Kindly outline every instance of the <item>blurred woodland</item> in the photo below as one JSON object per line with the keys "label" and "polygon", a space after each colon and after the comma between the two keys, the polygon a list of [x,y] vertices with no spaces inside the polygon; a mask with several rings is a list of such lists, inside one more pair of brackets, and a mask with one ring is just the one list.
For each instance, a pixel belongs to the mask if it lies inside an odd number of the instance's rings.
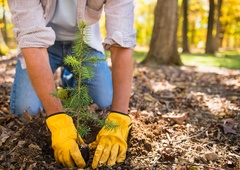
{"label": "blurred woodland", "polygon": [[[236,51],[238,52],[240,44],[240,11],[240,1],[236,0],[172,0],[168,1],[160,0],[135,0],[135,27],[137,31],[137,49],[145,48],[150,49],[144,62],[149,62],[153,61],[159,64],[174,64],[181,65],[181,60],[178,54],[185,53],[194,53],[199,52],[209,54],[214,54],[219,51]],[[7,0],[1,0],[0,5],[0,26],[1,30],[0,37],[0,54],[5,55],[12,49],[16,49],[16,44],[12,30],[13,26],[11,22],[11,14],[8,8]],[[101,25],[103,37],[105,35],[104,22],[104,16],[100,23]]]}

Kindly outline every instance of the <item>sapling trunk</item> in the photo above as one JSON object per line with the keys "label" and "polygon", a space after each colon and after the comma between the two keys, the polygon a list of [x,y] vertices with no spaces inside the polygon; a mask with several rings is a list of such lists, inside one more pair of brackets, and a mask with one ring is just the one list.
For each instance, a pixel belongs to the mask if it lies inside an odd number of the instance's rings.
{"label": "sapling trunk", "polygon": [[[81,52],[79,57],[80,61],[78,71],[78,84],[77,82],[78,88],[78,93],[79,91],[78,95],[81,95],[80,91],[81,92],[82,76],[82,63],[83,53]],[[80,42],[84,42],[83,36],[84,38],[84,29],[86,26],[83,22],[82,25],[81,25],[79,30],[80,32]],[[82,105],[78,105],[78,108],[77,113],[78,111],[77,118],[77,127],[80,127],[79,122],[80,122],[81,106]],[[84,49],[83,50],[83,46],[81,43],[80,48],[80,50],[83,51]],[[80,99],[80,96],[77,97]]]}

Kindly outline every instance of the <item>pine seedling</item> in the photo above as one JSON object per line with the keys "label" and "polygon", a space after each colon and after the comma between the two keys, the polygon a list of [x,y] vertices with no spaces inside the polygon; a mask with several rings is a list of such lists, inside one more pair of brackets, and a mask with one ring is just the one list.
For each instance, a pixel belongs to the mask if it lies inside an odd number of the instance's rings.
{"label": "pine seedling", "polygon": [[86,124],[90,122],[95,125],[100,127],[105,126],[108,130],[115,129],[118,125],[113,122],[107,122],[107,123],[103,120],[101,120],[95,115],[89,111],[88,106],[92,103],[92,99],[90,97],[88,93],[88,86],[81,84],[85,80],[90,80],[94,77],[94,73],[93,68],[88,66],[84,65],[84,63],[89,62],[95,64],[96,66],[97,62],[103,60],[95,56],[89,56],[90,47],[87,44],[90,33],[89,29],[84,21],[83,21],[78,24],[78,29],[76,35],[76,39],[74,42],[72,55],[68,55],[64,60],[65,64],[71,67],[71,70],[75,77],[76,82],[76,86],[72,87],[68,87],[57,92],[52,95],[56,96],[60,98],[62,97],[58,94],[64,94],[63,102],[63,106],[66,112],[71,116],[76,119],[76,125],[79,135],[83,137],[89,133],[90,127]]}

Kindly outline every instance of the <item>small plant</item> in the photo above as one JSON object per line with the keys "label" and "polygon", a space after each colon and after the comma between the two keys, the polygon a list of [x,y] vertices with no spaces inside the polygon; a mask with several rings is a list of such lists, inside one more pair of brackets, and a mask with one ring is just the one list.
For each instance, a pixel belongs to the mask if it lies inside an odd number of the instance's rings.
{"label": "small plant", "polygon": [[117,126],[117,124],[113,122],[106,122],[100,119],[95,115],[89,111],[88,106],[92,103],[92,99],[90,97],[88,93],[88,86],[81,84],[85,80],[91,80],[94,76],[94,72],[92,67],[83,64],[87,62],[90,62],[96,65],[98,61],[104,60],[99,58],[95,56],[89,56],[90,48],[87,44],[90,32],[89,29],[84,21],[83,21],[78,24],[78,30],[76,34],[76,39],[73,46],[73,51],[72,55],[68,55],[64,60],[65,64],[70,66],[72,70],[70,71],[74,74],[76,82],[76,86],[72,87],[68,87],[63,89],[58,90],[58,91],[53,93],[53,95],[63,100],[63,106],[66,112],[72,117],[73,117],[76,123],[76,127],[78,131],[78,134],[82,137],[86,136],[89,132],[91,128],[87,125],[90,121],[93,125],[100,127],[104,126],[108,129],[115,129]]}

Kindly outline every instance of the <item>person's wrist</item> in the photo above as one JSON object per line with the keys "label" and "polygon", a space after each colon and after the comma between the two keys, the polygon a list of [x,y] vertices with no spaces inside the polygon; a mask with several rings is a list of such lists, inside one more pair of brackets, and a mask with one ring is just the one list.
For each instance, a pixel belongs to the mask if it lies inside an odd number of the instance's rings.
{"label": "person's wrist", "polygon": [[110,114],[113,113],[114,113],[127,116],[130,117],[128,113],[124,113],[119,111],[115,111],[113,109],[110,113]]}
{"label": "person's wrist", "polygon": [[62,114],[66,114],[65,115],[67,114],[64,112],[55,112],[57,113],[53,113],[46,116],[48,117],[46,119],[50,118],[50,117]]}
{"label": "person's wrist", "polygon": [[127,125],[127,126],[131,125],[131,117],[127,114],[121,112],[115,111],[111,111],[108,116],[108,118],[110,121],[114,121],[118,123],[120,123],[121,127],[123,125]]}

